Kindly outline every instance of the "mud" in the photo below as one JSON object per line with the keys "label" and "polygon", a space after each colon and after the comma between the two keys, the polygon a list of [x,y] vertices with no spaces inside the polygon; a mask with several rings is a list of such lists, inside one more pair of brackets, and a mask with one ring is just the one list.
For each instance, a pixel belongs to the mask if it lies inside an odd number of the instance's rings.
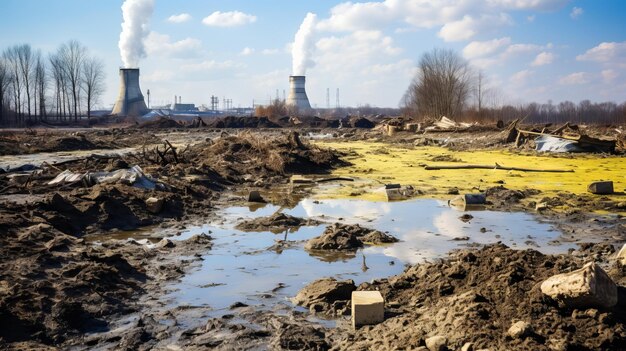
{"label": "mud", "polygon": [[[474,349],[565,350],[619,350],[626,341],[623,269],[614,266],[613,255],[626,240],[623,193],[601,196],[584,193],[586,177],[614,176],[619,192],[623,186],[620,157],[591,155],[553,157],[508,147],[499,128],[479,126],[467,132],[386,135],[380,130],[351,130],[342,127],[371,127],[370,121],[356,118],[332,121],[310,118],[257,121],[256,128],[305,126],[318,129],[249,131],[221,130],[218,125],[181,131],[183,126],[161,121],[148,127],[100,130],[4,132],[0,137],[0,155],[57,151],[134,148],[133,152],[116,155],[90,155],[46,165],[19,178],[14,170],[0,174],[0,302],[0,348],[13,349],[207,349],[309,349],[313,350],[424,349],[428,339],[438,335],[452,351],[472,342]],[[417,196],[448,198],[450,193],[487,192],[487,210],[531,212],[553,224],[562,234],[546,245],[580,245],[565,255],[546,255],[530,249],[513,250],[501,244],[481,245],[473,237],[455,235],[454,226],[472,227],[480,214],[455,214],[447,227],[452,233],[410,233],[430,238],[443,234],[466,248],[444,259],[408,266],[403,274],[355,285],[350,276],[329,278],[309,284],[293,301],[276,299],[276,291],[285,290],[285,283],[262,295],[268,303],[251,307],[245,302],[233,303],[226,313],[214,313],[208,305],[171,307],[159,304],[168,283],[180,279],[210,256],[214,245],[210,233],[179,241],[175,238],[191,223],[207,223],[217,209],[244,204],[247,191],[259,189],[280,210],[269,216],[239,222],[238,229],[259,232],[286,233],[274,247],[246,251],[245,255],[275,254],[308,248],[311,257],[325,264],[351,259],[362,249],[362,273],[373,265],[364,253],[381,252],[395,239],[386,233],[352,224],[336,223],[306,245],[301,238],[286,238],[289,232],[326,222],[342,222],[342,218],[301,218],[285,213],[304,196],[288,184],[291,174],[325,174],[355,178],[354,184],[332,183],[309,189],[315,196],[368,197],[376,188],[389,183],[411,184],[405,179],[419,179]],[[613,309],[568,310],[540,293],[538,285],[549,276],[578,268],[590,260],[599,261],[620,286],[620,303]],[[542,178],[525,186],[529,178],[512,173],[483,172],[475,178],[448,173],[423,175],[417,172],[420,161],[461,163],[474,161],[466,150],[485,149],[507,160],[530,160],[539,164],[551,161],[582,169],[573,177]],[[145,174],[163,186],[147,189],[122,183],[46,185],[63,170],[79,173],[125,169],[138,164]],[[353,289],[381,291],[386,301],[386,321],[378,325],[352,330],[349,320],[349,294]],[[158,235],[152,241],[118,239],[136,235],[122,231],[151,226]],[[250,121],[233,118],[219,121],[224,127],[247,128]],[[530,324],[512,337],[508,328],[520,321]],[[302,135],[331,139],[332,143],[309,143]],[[536,247],[543,242],[529,234],[525,247]],[[146,203],[150,197],[164,202],[157,211]],[[403,266],[388,258],[382,263],[399,269]],[[494,242],[488,225],[480,233]],[[339,142],[352,146],[328,150]],[[196,322],[187,326],[189,315]]]}
{"label": "mud", "polygon": [[255,232],[270,231],[277,234],[287,231],[293,231],[298,229],[303,226],[312,226],[321,224],[317,220],[299,218],[283,213],[276,213],[268,217],[262,217],[251,220],[241,222],[234,228],[244,231]]}
{"label": "mud", "polygon": [[305,245],[305,249],[310,251],[331,250],[350,250],[355,251],[366,244],[373,245],[379,245],[393,243],[399,240],[392,236],[377,230],[362,227],[359,225],[351,225],[336,223],[328,226],[321,236],[309,240]]}

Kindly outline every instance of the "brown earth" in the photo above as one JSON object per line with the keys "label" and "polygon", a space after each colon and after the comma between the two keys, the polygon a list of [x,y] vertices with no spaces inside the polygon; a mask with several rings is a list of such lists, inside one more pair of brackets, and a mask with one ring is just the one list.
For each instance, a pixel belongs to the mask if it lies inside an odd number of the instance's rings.
{"label": "brown earth", "polygon": [[[192,257],[211,248],[209,237],[192,238],[188,242],[164,241],[153,247],[109,239],[95,245],[81,237],[154,224],[170,227],[195,218],[206,218],[215,206],[229,206],[241,196],[223,197],[224,192],[241,194],[250,188],[273,188],[287,183],[291,174],[325,173],[344,164],[338,153],[305,144],[295,133],[214,131],[222,134],[185,148],[178,146],[175,153],[166,146],[148,147],[133,154],[111,157],[91,157],[47,167],[24,184],[12,182],[5,174],[0,174],[0,317],[0,349],[42,349],[80,345],[88,347],[105,343],[115,349],[147,349],[181,331],[182,327],[159,324],[158,315],[135,303],[142,296],[159,294],[164,281],[180,277],[192,262],[179,257]],[[303,299],[310,312],[277,308],[269,312],[236,305],[228,316],[208,319],[205,326],[182,331],[179,344],[183,349],[245,349],[258,348],[291,349],[423,349],[427,338],[438,335],[446,338],[449,349],[459,349],[465,342],[474,342],[474,348],[506,349],[619,350],[625,341],[623,297],[616,309],[567,310],[540,294],[538,284],[551,275],[579,267],[585,262],[593,259],[609,266],[614,249],[612,243],[625,241],[626,231],[619,218],[608,219],[588,214],[593,210],[617,210],[617,205],[586,195],[562,194],[540,200],[554,207],[564,204],[573,209],[564,214],[547,210],[540,215],[552,220],[572,240],[606,241],[599,244],[586,243],[569,255],[549,256],[531,250],[517,251],[495,244],[479,250],[459,252],[444,260],[410,267],[401,275],[361,285],[358,289],[379,289],[387,300],[387,320],[382,324],[353,331],[343,319],[334,330],[310,321],[310,313],[339,318],[350,311],[346,295],[316,294],[316,301]],[[82,131],[34,131],[0,134],[0,154],[11,154],[141,146],[162,141],[138,127],[125,129]],[[497,127],[482,127],[466,133],[442,133],[385,135],[378,131],[342,130],[342,138],[376,140],[411,145],[434,144],[463,149],[508,147]],[[47,182],[63,170],[82,172],[120,169],[139,164],[147,175],[166,186],[150,190],[119,184],[46,186]],[[535,204],[521,201],[536,191],[495,188],[488,189],[489,209],[535,211]],[[130,329],[85,339],[85,333],[106,330],[113,316],[122,316],[137,311],[141,317]],[[278,215],[252,225],[252,230],[286,226],[296,222]],[[507,336],[507,329],[518,320],[530,323],[532,330],[519,339]],[[145,202],[150,196],[164,200],[163,209],[154,213]],[[626,283],[620,269],[610,269],[611,276],[622,286]],[[311,119],[309,125],[322,128],[322,121]],[[157,124],[149,129],[171,128]]]}

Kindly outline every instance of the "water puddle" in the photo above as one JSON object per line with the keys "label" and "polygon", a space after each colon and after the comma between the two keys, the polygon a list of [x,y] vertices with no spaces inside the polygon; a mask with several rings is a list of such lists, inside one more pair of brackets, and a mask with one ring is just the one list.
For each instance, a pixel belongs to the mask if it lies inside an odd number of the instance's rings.
{"label": "water puddle", "polygon": [[[261,208],[235,207],[222,211],[219,222],[186,229],[176,238],[183,239],[199,233],[209,233],[214,239],[214,248],[204,256],[201,265],[190,272],[179,281],[170,285],[163,301],[170,308],[200,307],[210,310],[206,316],[218,316],[228,313],[228,307],[235,302],[242,302],[260,309],[271,309],[290,304],[289,300],[306,284],[318,278],[331,276],[340,279],[353,279],[356,284],[401,273],[405,264],[413,264],[442,257],[450,250],[501,241],[510,246],[518,248],[533,248],[545,253],[563,253],[574,245],[550,243],[561,235],[551,224],[539,222],[530,214],[486,211],[461,212],[447,206],[447,202],[425,199],[389,203],[352,200],[318,200],[304,199],[294,208],[288,209],[270,205]],[[269,232],[244,232],[234,229],[235,225],[245,219],[268,216],[279,210],[294,216],[315,219],[330,223],[337,221],[355,223],[385,231],[399,238],[401,242],[386,246],[370,246],[356,252],[315,256],[302,249],[305,241],[322,233],[327,225],[303,227],[296,231],[277,234]],[[276,240],[288,240],[291,244],[281,248],[275,247]],[[474,218],[464,221],[459,217],[469,213]]]}

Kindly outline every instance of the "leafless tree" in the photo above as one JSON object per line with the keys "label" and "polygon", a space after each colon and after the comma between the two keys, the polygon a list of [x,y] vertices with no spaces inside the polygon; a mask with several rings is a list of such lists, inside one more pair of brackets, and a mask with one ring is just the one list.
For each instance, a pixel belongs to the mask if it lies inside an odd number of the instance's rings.
{"label": "leafless tree", "polygon": [[22,78],[20,72],[20,68],[18,50],[18,46],[14,46],[9,48],[4,51],[3,56],[8,64],[9,69],[9,73],[11,77],[11,84],[10,88],[13,95],[12,98],[14,106],[15,120],[16,124],[21,123],[22,111],[22,102],[21,98],[22,88]]}
{"label": "leafless tree", "polygon": [[83,63],[83,69],[82,88],[86,96],[85,96],[87,107],[87,115],[90,119],[92,106],[96,103],[101,95],[104,91],[104,65],[100,59],[93,57],[87,57]]}
{"label": "leafless tree", "polygon": [[407,91],[403,99],[406,107],[412,111],[423,117],[437,118],[444,116],[455,118],[462,114],[471,93],[471,84],[472,76],[469,64],[454,51],[445,49],[435,49],[431,52],[426,53],[422,56],[417,67],[418,71]]}
{"label": "leafless tree", "polygon": [[45,62],[42,56],[41,51],[37,51],[35,54],[34,81],[35,85],[34,92],[35,90],[35,107],[36,113],[38,108],[40,120],[45,118],[46,114],[46,93],[48,80],[46,71]]}
{"label": "leafless tree", "polygon": [[81,74],[86,54],[86,50],[84,46],[75,40],[72,40],[67,43],[62,45],[59,50],[59,55],[61,59],[62,70],[64,73],[67,80],[69,89],[71,94],[74,119],[76,123],[78,120],[80,97]]}
{"label": "leafless tree", "polygon": [[32,86],[33,76],[34,58],[33,51],[30,45],[26,44],[15,46],[15,50],[17,55],[19,67],[19,71],[21,75],[21,79],[23,83],[24,89],[26,96],[26,103],[28,116],[29,122],[32,116],[31,105],[31,101]]}
{"label": "leafless tree", "polygon": [[9,122],[6,113],[10,109],[8,108],[9,102],[8,96],[9,94],[9,87],[11,83],[11,75],[8,62],[4,57],[0,57],[0,124]]}

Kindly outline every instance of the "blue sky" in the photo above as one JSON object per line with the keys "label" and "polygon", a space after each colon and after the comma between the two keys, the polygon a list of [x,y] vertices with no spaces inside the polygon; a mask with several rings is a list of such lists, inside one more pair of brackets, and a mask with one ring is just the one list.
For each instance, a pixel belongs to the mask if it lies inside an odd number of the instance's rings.
{"label": "blue sky", "polygon": [[[317,14],[310,60],[315,63],[307,69],[307,92],[313,106],[326,107],[326,88],[330,89],[330,104],[334,106],[336,88],[340,89],[341,105],[354,106],[368,104],[381,107],[396,107],[413,76],[416,63],[422,54],[436,47],[454,49],[484,72],[490,92],[489,100],[494,103],[555,102],[565,100],[626,101],[626,1],[618,0],[439,0],[394,0],[361,2],[273,0],[237,0],[223,1],[189,0],[174,1],[154,0],[154,10],[149,22],[149,33],[144,43],[147,54],[140,62],[142,91],[150,89],[152,104],[170,103],[175,95],[182,96],[184,102],[209,105],[211,94],[232,99],[234,106],[250,106],[252,102],[263,103],[287,89],[291,66],[290,46],[301,23],[308,12]],[[101,100],[102,107],[111,107],[118,91],[118,69],[122,64],[118,47],[122,21],[121,0],[0,0],[0,49],[26,42],[48,54],[70,39],[77,39],[105,62],[107,89]]]}

